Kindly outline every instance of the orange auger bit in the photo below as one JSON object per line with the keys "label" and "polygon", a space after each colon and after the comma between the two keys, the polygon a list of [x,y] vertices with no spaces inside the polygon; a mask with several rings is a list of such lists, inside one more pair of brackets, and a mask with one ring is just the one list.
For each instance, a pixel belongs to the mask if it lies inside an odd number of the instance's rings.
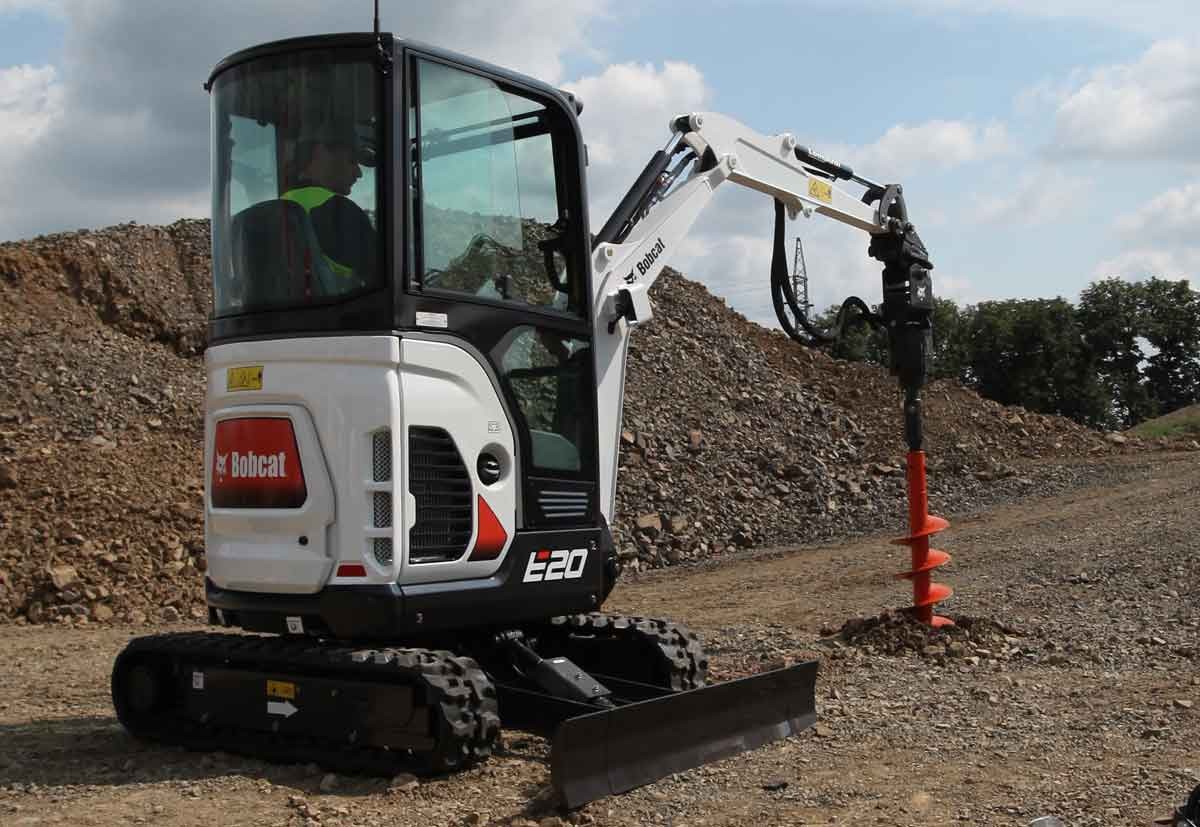
{"label": "orange auger bit", "polygon": [[930,548],[930,537],[950,527],[948,521],[928,513],[928,502],[924,451],[910,450],[907,456],[907,481],[910,535],[891,541],[897,545],[908,545],[911,550],[911,569],[896,576],[912,580],[913,596],[912,613],[922,622],[935,628],[954,625],[951,619],[933,613],[933,605],[952,596],[952,589],[947,585],[931,582],[931,572],[952,559],[945,551]]}

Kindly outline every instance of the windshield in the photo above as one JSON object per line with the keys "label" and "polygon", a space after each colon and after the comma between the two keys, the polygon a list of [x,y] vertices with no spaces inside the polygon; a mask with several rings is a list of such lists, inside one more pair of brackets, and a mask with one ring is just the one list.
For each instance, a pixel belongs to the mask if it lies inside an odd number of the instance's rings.
{"label": "windshield", "polygon": [[377,211],[376,151],[380,143],[379,78],[369,53],[355,49],[331,49],[284,54],[239,64],[219,74],[213,88],[213,203],[212,214],[214,309],[217,316],[327,302],[377,288],[383,284]]}

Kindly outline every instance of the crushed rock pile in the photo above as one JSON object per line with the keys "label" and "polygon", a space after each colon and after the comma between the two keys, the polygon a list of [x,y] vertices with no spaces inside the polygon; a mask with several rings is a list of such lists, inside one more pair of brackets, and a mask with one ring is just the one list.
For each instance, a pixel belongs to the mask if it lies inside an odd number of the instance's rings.
{"label": "crushed rock pile", "polygon": [[[203,617],[202,351],[210,294],[207,221],[181,221],[167,227],[128,225],[0,244],[0,302],[5,309],[0,334],[0,621],[74,623],[184,619]],[[653,290],[656,318],[636,333],[630,355],[615,532],[624,566],[633,570],[697,560],[729,549],[808,542],[846,533],[897,527],[905,515],[899,401],[893,380],[875,367],[839,362],[748,322],[700,285],[668,270]],[[1002,407],[957,386],[938,382],[928,391],[927,421],[932,504],[945,513],[1058,485],[1030,461],[1065,459],[1135,449],[1134,438],[1120,445],[1069,421]]]}
{"label": "crushed rock pile", "polygon": [[985,660],[1007,660],[1021,655],[1027,645],[1018,631],[989,619],[965,616],[953,616],[954,625],[935,628],[925,625],[908,612],[897,611],[864,618],[852,618],[838,630],[822,629],[823,634],[835,641],[864,650],[869,654],[897,655],[913,654],[933,660],[960,659],[977,665]]}

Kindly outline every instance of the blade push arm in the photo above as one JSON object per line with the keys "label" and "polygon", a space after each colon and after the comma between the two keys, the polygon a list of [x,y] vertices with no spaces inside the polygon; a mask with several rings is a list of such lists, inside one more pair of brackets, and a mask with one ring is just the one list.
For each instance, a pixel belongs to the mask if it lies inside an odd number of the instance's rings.
{"label": "blade push arm", "polygon": [[[657,153],[599,234],[592,252],[593,311],[596,334],[595,352],[599,407],[601,506],[607,520],[612,521],[628,336],[633,327],[653,316],[647,293],[718,187],[728,181],[764,193],[780,203],[790,216],[820,214],[870,234],[869,254],[883,262],[884,296],[882,322],[888,327],[893,371],[906,389],[909,444],[920,443],[920,390],[925,378],[925,360],[930,348],[930,318],[933,302],[929,256],[908,219],[900,186],[881,186],[798,145],[793,134],[763,135],[722,114],[705,112],[681,116],[672,122],[673,137],[666,149]],[[851,196],[837,184],[846,180],[866,188],[860,197]],[[783,242],[777,231],[776,246]]]}

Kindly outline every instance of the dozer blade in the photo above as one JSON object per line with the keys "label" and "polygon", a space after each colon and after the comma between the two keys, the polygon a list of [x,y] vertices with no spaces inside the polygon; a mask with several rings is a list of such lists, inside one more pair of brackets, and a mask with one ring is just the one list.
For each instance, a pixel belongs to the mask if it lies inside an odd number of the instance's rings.
{"label": "dozer blade", "polygon": [[814,697],[817,661],[809,661],[771,672],[574,717],[563,722],[554,735],[551,758],[552,783],[568,809],[608,795],[622,793],[675,773],[727,757],[803,731],[816,721]]}

